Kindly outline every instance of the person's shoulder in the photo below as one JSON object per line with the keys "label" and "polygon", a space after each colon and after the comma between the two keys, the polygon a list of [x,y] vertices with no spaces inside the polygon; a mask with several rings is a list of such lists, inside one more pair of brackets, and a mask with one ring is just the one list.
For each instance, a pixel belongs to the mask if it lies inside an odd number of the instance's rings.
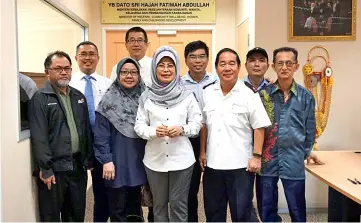
{"label": "person's shoulder", "polygon": [[76,95],[82,97],[84,97],[83,93],[76,88],[71,86],[69,86],[71,94]]}
{"label": "person's shoulder", "polygon": [[100,75],[96,73],[97,74],[95,74],[98,80],[107,84],[111,84],[113,81],[109,78],[106,76]]}
{"label": "person's shoulder", "polygon": [[184,82],[189,79],[188,74],[188,72],[181,77],[181,81]]}
{"label": "person's shoulder", "polygon": [[210,89],[214,88],[214,87],[217,82],[217,80],[213,80],[213,81],[203,86],[203,90]]}
{"label": "person's shoulder", "polygon": [[209,76],[209,81],[213,82],[214,81],[218,81],[218,75],[214,74],[210,72],[207,72],[208,78]]}
{"label": "person's shoulder", "polygon": [[85,75],[78,72],[77,72],[73,74],[72,74],[70,83],[69,84],[71,85],[80,81],[84,76]]}
{"label": "person's shoulder", "polygon": [[305,97],[309,99],[309,98],[313,98],[313,94],[308,89],[301,85],[297,83],[296,82],[297,92],[299,94],[300,94]]}

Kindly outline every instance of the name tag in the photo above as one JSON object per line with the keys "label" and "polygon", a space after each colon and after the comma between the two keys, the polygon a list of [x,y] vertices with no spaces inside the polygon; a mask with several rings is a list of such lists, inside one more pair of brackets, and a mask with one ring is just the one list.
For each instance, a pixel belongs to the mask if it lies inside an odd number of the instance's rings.
{"label": "name tag", "polygon": [[57,103],[48,103],[48,106],[55,105],[57,105]]}
{"label": "name tag", "polygon": [[83,97],[82,99],[78,100],[78,104],[84,103],[85,101]]}

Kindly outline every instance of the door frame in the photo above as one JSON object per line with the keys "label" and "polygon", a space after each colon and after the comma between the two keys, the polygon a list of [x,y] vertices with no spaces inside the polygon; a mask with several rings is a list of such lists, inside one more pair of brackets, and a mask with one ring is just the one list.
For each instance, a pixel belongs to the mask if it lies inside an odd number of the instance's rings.
{"label": "door frame", "polygon": [[[141,27],[146,31],[160,31],[158,30],[167,31],[192,31],[196,30],[205,31],[211,31],[212,35],[212,56],[213,56],[212,60],[208,66],[211,65],[212,67],[212,73],[216,75],[214,63],[216,54],[215,44],[216,40],[216,32],[215,25],[168,25],[164,26],[154,25],[145,25],[143,26],[139,26]],[[107,26],[102,26],[102,56],[103,60],[102,63],[103,67],[102,72],[103,70],[103,76],[106,76],[106,32],[109,31],[126,31],[131,28],[135,26],[137,26],[137,24],[133,24],[135,25],[125,25],[111,26],[105,25]],[[180,55],[181,58],[184,55]]]}

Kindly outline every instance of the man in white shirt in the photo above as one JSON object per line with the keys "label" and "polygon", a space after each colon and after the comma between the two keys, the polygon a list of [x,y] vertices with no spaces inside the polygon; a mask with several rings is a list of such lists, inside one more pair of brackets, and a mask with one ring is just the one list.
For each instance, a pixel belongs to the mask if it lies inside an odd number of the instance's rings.
{"label": "man in white shirt", "polygon": [[261,158],[264,135],[264,128],[271,124],[258,93],[255,93],[243,83],[245,82],[237,79],[240,68],[240,60],[238,55],[233,49],[225,48],[218,52],[215,63],[219,81],[204,87],[203,98],[203,105],[204,123],[200,134],[201,140],[200,162],[201,166],[204,170],[203,182],[204,194],[204,201],[206,220],[212,222],[226,222],[227,203],[229,203],[232,220],[234,222],[241,222],[250,221],[251,217],[254,179],[255,173],[259,172],[261,168]]}
{"label": "man in white shirt", "polygon": [[[185,87],[193,92],[196,98],[199,105],[201,106],[203,97],[202,96],[204,86],[216,81],[216,75],[211,74],[206,71],[209,59],[209,49],[207,45],[202,41],[199,40],[188,43],[185,48],[184,53],[185,62],[189,70],[182,78],[182,83]],[[201,175],[201,171],[200,166],[198,160],[200,152],[200,139],[198,134],[197,136],[189,139],[192,145],[194,153],[196,160],[193,170],[188,197],[188,222],[198,222],[198,197],[197,197],[199,189]]]}
{"label": "man in white shirt", "polygon": [[[88,109],[91,126],[93,126],[95,121],[95,111],[102,97],[112,83],[110,79],[96,73],[96,67],[99,61],[98,49],[96,45],[89,41],[85,41],[78,44],[76,48],[76,54],[75,58],[79,67],[79,71],[73,76],[69,85],[81,91],[85,95],[88,105]],[[93,217],[94,222],[104,222],[108,221],[109,213],[107,193],[102,175],[102,165],[94,158],[94,168],[91,172],[92,176],[92,182],[94,197],[94,213]]]}
{"label": "man in white shirt", "polygon": [[[152,58],[149,57],[145,55],[148,47],[149,46],[147,34],[145,30],[143,28],[139,27],[131,27],[127,32],[125,38],[125,42],[126,48],[129,53],[130,57],[136,60],[140,65],[141,71],[140,69],[140,74],[142,78],[146,85],[146,86],[150,86],[151,84],[151,74],[150,76],[151,68],[151,64]],[[113,67],[110,78],[111,80],[115,80],[117,76],[116,72],[116,68],[117,64]]]}

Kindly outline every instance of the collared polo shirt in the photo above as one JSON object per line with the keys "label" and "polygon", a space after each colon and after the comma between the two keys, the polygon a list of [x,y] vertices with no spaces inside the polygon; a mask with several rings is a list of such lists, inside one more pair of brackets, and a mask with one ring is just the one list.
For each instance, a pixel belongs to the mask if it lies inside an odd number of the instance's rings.
{"label": "collared polo shirt", "polygon": [[239,80],[228,94],[224,96],[219,82],[205,88],[203,94],[204,105],[203,109],[204,123],[206,123],[208,134],[206,152],[207,162],[207,166],[213,169],[226,170],[246,168],[253,152],[253,130],[269,126],[271,123],[268,117],[258,93],[254,93],[251,89],[247,87],[243,81]]}

